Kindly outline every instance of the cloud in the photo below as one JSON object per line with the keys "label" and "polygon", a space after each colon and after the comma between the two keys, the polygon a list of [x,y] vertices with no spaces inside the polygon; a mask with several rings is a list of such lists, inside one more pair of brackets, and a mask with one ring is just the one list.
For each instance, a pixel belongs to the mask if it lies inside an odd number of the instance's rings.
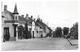
{"label": "cloud", "polygon": [[53,1],[44,1],[46,2],[42,1],[25,1],[21,0],[19,1],[13,0],[9,1],[11,0],[7,1],[4,1],[3,3],[8,5],[8,10],[13,12],[15,4],[16,1],[18,9],[18,10],[21,16],[21,14],[25,14],[24,15],[27,13],[30,15],[28,16],[33,15],[35,19],[36,18],[37,18],[38,15],[40,15],[40,17],[46,24],[47,22],[50,27],[55,27],[59,26],[64,27],[62,26],[67,26],[71,27],[73,23],[75,23],[77,21],[78,17],[78,2],[76,1],[55,1],[57,2]]}

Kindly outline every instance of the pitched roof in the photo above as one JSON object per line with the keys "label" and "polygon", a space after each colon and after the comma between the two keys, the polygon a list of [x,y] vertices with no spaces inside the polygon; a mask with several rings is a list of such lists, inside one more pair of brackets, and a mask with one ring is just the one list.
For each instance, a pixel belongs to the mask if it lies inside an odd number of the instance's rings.
{"label": "pitched roof", "polygon": [[22,24],[25,24],[26,23],[26,19],[24,17],[20,16],[18,18],[18,22]]}
{"label": "pitched roof", "polygon": [[35,23],[36,25],[40,27],[45,29],[46,25],[41,21],[37,20]]}
{"label": "pitched roof", "polygon": [[[14,19],[13,13],[7,10],[2,12],[2,16],[4,16],[4,12],[6,14],[9,14],[11,17],[11,19]],[[6,17],[6,16],[5,15],[5,17]]]}
{"label": "pitched roof", "polygon": [[36,22],[35,21],[35,25],[40,27],[43,28],[43,27],[40,23]]}
{"label": "pitched roof", "polygon": [[19,16],[18,20],[19,18],[19,23],[24,23],[22,24],[26,23],[31,26],[32,25],[32,21],[35,21],[29,17],[28,18],[28,19],[21,16]]}
{"label": "pitched roof", "polygon": [[52,30],[52,29],[46,25],[46,24],[41,21],[37,20],[35,23],[36,25],[44,29],[44,31],[46,26],[51,32]]}
{"label": "pitched roof", "polygon": [[9,11],[8,11],[12,18],[13,20],[14,18],[13,13]]}
{"label": "pitched roof", "polygon": [[30,17],[24,19],[26,19],[27,24],[31,26],[33,21],[35,21]]}

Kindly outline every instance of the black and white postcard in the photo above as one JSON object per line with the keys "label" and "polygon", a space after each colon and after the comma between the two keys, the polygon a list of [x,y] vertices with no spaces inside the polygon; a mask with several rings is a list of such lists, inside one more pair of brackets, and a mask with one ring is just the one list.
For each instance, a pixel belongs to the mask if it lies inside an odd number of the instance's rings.
{"label": "black and white postcard", "polygon": [[54,0],[56,1],[48,0],[4,0],[0,2],[1,6],[1,18],[2,22],[1,27],[2,28],[1,32],[2,30],[1,34],[2,32],[1,39],[2,44],[1,46],[1,50],[5,51],[9,50],[8,51],[12,50],[10,51],[17,50],[77,50],[78,48],[78,0],[69,0],[63,1],[65,0],[60,1],[60,0],[58,1]]}

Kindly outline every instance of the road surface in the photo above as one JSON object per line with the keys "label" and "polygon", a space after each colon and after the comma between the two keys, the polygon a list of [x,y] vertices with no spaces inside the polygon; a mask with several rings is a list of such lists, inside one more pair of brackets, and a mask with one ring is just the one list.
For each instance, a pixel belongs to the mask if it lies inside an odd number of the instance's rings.
{"label": "road surface", "polygon": [[71,50],[78,49],[78,42],[77,44],[78,40],[72,40],[72,43],[77,45],[73,46],[70,45],[70,44],[66,39],[62,38],[51,38],[53,39],[47,38],[37,38],[33,39],[27,39],[15,41],[10,41],[2,43],[2,50]]}

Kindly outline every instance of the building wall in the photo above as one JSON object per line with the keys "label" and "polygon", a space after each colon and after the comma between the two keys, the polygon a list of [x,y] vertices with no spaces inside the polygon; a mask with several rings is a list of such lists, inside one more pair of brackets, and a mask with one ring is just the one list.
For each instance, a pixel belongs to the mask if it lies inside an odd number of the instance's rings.
{"label": "building wall", "polygon": [[13,20],[13,17],[9,14],[11,13],[7,11],[3,11],[2,15],[5,17],[5,20]]}
{"label": "building wall", "polygon": [[18,19],[19,17],[16,13],[14,16],[14,20],[20,20]]}
{"label": "building wall", "polygon": [[10,37],[14,37],[14,28],[12,24],[10,23],[5,23],[3,28],[4,30],[4,27],[9,27],[9,29]]}
{"label": "building wall", "polygon": [[3,33],[4,35],[4,27],[9,27],[10,38],[11,37],[15,36],[14,35],[14,28],[12,24],[14,23],[4,23],[5,20],[9,21],[7,20],[13,20],[13,18],[9,13],[8,11],[3,11],[2,14],[3,17],[4,15],[4,18],[2,18],[2,23]]}
{"label": "building wall", "polygon": [[35,31],[35,37],[41,37],[41,34],[44,38],[46,34],[43,29],[42,29],[38,26],[36,26]]}

